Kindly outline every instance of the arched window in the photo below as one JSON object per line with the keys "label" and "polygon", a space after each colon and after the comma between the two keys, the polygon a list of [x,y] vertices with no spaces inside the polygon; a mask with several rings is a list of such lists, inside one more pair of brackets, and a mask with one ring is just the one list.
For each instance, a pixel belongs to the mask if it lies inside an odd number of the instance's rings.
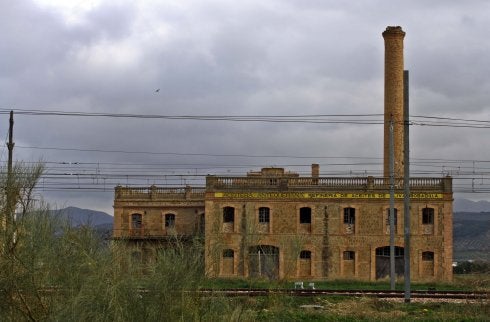
{"label": "arched window", "polygon": [[300,208],[300,224],[311,224],[311,208],[309,207],[304,207]]}
{"label": "arched window", "polygon": [[134,229],[141,229],[142,227],[142,215],[138,213],[135,213],[131,215],[131,228]]}
{"label": "arched window", "polygon": [[222,255],[222,259],[221,274],[226,275],[230,275],[234,274],[235,269],[234,268],[234,250],[230,249],[224,249]]}
{"label": "arched window", "polygon": [[424,251],[426,252],[422,252],[422,260],[425,261],[433,261],[434,259],[434,252],[428,251]]}
{"label": "arched window", "polygon": [[301,251],[299,256],[301,260],[302,259],[311,259],[311,251],[304,250],[302,251]]}
{"label": "arched window", "polygon": [[223,210],[223,222],[225,223],[229,223],[234,222],[234,215],[235,209],[232,207],[224,207]]}
{"label": "arched window", "polygon": [[234,258],[234,250],[230,249],[227,249],[223,250],[223,258]]}
{"label": "arched window", "polygon": [[168,228],[174,228],[175,226],[175,214],[166,214],[165,217],[165,227]]}
{"label": "arched window", "polygon": [[259,210],[259,223],[269,223],[270,221],[270,209],[267,207],[260,207]]}
{"label": "arched window", "polygon": [[[376,248],[376,256],[389,257],[390,255],[390,246],[384,246],[386,247],[382,247]],[[395,253],[395,257],[403,257],[404,255],[404,248],[402,247],[395,246],[394,249]]]}

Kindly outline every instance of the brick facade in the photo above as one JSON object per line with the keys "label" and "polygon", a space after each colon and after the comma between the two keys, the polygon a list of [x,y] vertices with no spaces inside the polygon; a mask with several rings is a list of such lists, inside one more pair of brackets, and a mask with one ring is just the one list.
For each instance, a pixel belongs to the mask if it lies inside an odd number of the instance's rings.
{"label": "brick facade", "polygon": [[[271,260],[273,268],[263,267],[259,268],[274,278],[296,278],[327,279],[348,278],[366,280],[375,280],[383,274],[382,268],[377,267],[383,259],[376,255],[376,250],[389,246],[389,230],[387,225],[389,202],[389,192],[384,178],[333,178],[268,176],[265,168],[262,180],[249,176],[231,178],[207,176],[205,205],[206,213],[205,244],[206,248],[206,271],[209,276],[248,276],[257,275],[259,262],[249,257],[263,257],[262,262],[267,261],[267,250],[259,255],[260,247],[277,250],[269,256],[278,260]],[[411,223],[411,270],[413,280],[439,280],[450,281],[452,277],[452,199],[451,178],[412,178]],[[404,232],[402,191],[396,190],[397,225],[395,243],[403,252]],[[260,223],[259,208],[269,208],[268,223]],[[225,207],[234,209],[233,222],[225,222],[223,211]],[[425,208],[434,212],[431,220],[424,222],[422,216]],[[301,208],[311,208],[311,218],[301,218]],[[229,249],[233,251],[233,264],[230,268]],[[422,252],[433,254],[431,259],[427,255],[422,259]],[[222,254],[227,251],[226,262]]]}

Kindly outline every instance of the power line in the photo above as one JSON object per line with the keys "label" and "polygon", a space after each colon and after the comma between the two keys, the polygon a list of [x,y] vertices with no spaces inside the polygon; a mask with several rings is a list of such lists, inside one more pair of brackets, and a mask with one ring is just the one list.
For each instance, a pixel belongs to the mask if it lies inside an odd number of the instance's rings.
{"label": "power line", "polygon": [[[322,124],[343,124],[366,125],[377,125],[384,124],[384,119],[366,119],[364,118],[380,117],[384,114],[334,114],[278,115],[170,115],[148,114],[112,113],[99,113],[75,111],[44,110],[36,109],[15,109],[16,114],[21,115],[48,116],[98,117],[119,118],[157,119],[178,120],[219,121],[248,122],[299,123]],[[410,125],[442,127],[467,128],[479,128],[483,129],[490,128],[490,121],[486,120],[481,120],[430,116],[416,115],[411,116]],[[11,109],[0,109],[0,114],[7,114]],[[421,119],[427,121],[416,121],[411,119]],[[342,117],[350,119],[337,119]]]}

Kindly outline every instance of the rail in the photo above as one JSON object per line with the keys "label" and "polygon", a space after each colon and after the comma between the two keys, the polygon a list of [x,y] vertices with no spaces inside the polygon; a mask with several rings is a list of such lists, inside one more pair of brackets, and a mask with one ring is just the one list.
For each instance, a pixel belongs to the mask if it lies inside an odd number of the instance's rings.
{"label": "rail", "polygon": [[[238,297],[243,296],[251,297],[275,295],[284,295],[301,297],[324,296],[338,296],[361,297],[394,298],[404,298],[405,294],[404,290],[340,290],[318,289],[202,289],[198,292],[202,295],[215,296]],[[488,301],[489,293],[485,291],[460,291],[454,290],[442,291],[420,290],[411,290],[411,298],[436,299],[454,299],[475,300]]]}

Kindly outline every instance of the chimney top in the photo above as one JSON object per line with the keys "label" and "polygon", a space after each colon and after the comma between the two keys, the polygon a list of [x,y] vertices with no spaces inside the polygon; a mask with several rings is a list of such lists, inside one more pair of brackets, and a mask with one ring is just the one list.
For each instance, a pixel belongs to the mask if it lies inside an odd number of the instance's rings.
{"label": "chimney top", "polygon": [[403,31],[401,26],[387,26],[385,31],[382,33],[383,37],[388,36],[400,36],[404,37],[405,36],[405,32]]}

